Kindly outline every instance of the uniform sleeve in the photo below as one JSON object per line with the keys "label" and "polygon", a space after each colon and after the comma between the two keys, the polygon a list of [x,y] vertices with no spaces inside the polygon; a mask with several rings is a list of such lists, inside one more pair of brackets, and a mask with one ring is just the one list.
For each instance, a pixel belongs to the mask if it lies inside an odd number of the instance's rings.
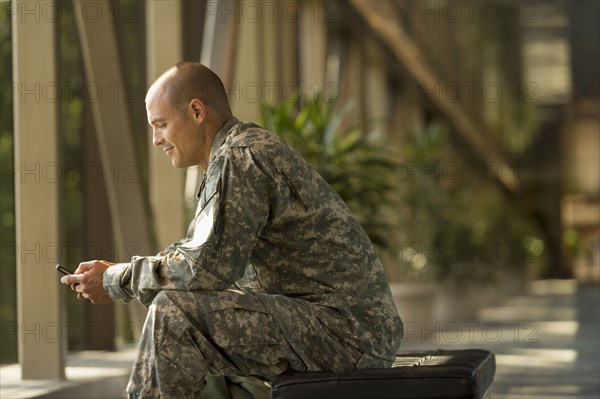
{"label": "uniform sleeve", "polygon": [[103,275],[103,285],[105,290],[114,302],[121,303],[127,303],[132,300],[134,296],[132,290],[131,292],[129,281],[131,277],[130,267],[130,263],[119,263],[108,268]]}
{"label": "uniform sleeve", "polygon": [[130,264],[113,266],[105,272],[104,283],[105,289],[116,302],[126,302],[131,295],[147,307],[159,291],[166,289],[179,290],[223,290],[242,277],[260,233],[265,226],[269,216],[269,187],[271,180],[255,165],[250,148],[229,149],[227,155],[219,159],[218,173],[207,185],[207,201],[199,207],[188,238],[168,252],[164,251],[153,257],[133,257]]}

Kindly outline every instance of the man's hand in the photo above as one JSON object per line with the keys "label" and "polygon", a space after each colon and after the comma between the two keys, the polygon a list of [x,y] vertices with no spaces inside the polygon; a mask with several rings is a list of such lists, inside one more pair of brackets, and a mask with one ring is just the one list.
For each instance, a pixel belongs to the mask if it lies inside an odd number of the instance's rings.
{"label": "man's hand", "polygon": [[93,260],[95,261],[82,262],[72,275],[62,276],[61,283],[71,285],[71,289],[77,293],[77,299],[88,299],[94,304],[104,304],[111,303],[112,300],[105,291],[103,287],[103,275],[107,268],[115,264],[113,263],[101,260]]}

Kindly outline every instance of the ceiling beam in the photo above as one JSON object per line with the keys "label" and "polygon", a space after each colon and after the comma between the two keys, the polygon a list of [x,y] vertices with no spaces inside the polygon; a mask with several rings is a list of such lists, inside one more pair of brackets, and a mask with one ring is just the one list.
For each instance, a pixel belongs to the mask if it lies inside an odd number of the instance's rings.
{"label": "ceiling beam", "polygon": [[484,129],[475,122],[459,104],[447,101],[439,101],[442,96],[434,88],[442,88],[441,81],[429,64],[420,50],[409,35],[405,32],[400,23],[395,17],[395,11],[388,1],[379,1],[351,0],[351,4],[378,37],[389,49],[395,58],[431,99],[433,104],[437,106],[439,110],[449,121],[461,137],[484,161],[487,168],[496,175],[501,171],[498,177],[500,182],[509,192],[514,193],[518,190],[518,186],[515,172],[501,152],[497,150],[491,140],[485,137],[493,137],[485,133]]}

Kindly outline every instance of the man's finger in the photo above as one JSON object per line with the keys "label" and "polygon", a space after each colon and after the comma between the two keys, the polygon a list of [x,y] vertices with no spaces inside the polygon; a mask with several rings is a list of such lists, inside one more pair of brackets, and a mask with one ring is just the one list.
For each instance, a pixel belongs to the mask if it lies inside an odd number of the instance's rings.
{"label": "man's finger", "polygon": [[79,274],[81,275],[71,274],[73,275],[68,275],[61,277],[60,282],[66,285],[78,284],[82,282],[83,276],[83,275]]}
{"label": "man's finger", "polygon": [[80,263],[74,273],[77,274],[81,274],[92,269],[94,265],[94,263],[99,262],[95,260],[93,261],[89,261]]}

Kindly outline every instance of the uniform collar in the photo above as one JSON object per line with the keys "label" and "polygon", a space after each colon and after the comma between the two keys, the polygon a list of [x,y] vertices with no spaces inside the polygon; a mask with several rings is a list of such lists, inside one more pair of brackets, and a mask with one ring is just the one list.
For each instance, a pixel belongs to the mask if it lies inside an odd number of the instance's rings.
{"label": "uniform collar", "polygon": [[209,165],[212,163],[214,156],[218,150],[224,143],[229,133],[235,125],[239,122],[237,118],[233,117],[227,121],[219,130],[215,136],[214,140],[212,144],[209,159]]}
{"label": "uniform collar", "polygon": [[211,150],[208,163],[207,172],[203,173],[202,181],[198,192],[195,198],[199,199],[205,185],[207,176],[213,162],[215,155],[219,149],[224,143],[229,133],[235,125],[239,123],[238,118],[232,117],[220,128],[215,137],[211,146]]}

